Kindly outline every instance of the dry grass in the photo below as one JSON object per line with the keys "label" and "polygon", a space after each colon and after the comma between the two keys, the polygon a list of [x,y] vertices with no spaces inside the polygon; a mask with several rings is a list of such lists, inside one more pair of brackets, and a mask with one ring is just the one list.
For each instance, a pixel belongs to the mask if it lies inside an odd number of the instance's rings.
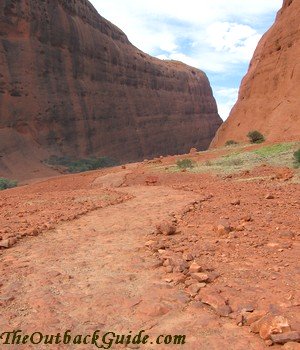
{"label": "dry grass", "polygon": [[[195,173],[204,173],[229,174],[237,173],[243,171],[252,169],[263,164],[285,167],[294,168],[294,161],[293,154],[300,146],[300,142],[291,142],[289,143],[281,143],[270,145],[263,145],[260,147],[249,151],[249,145],[227,147],[228,153],[222,156],[208,160],[199,160],[195,162],[193,167],[187,169],[188,172]],[[163,166],[156,166],[154,170],[173,173],[179,172],[180,168],[175,164],[167,167]],[[217,150],[209,150],[207,151],[198,153],[199,158],[201,159],[201,155],[215,154]],[[296,168],[296,179],[298,176],[298,171]]]}

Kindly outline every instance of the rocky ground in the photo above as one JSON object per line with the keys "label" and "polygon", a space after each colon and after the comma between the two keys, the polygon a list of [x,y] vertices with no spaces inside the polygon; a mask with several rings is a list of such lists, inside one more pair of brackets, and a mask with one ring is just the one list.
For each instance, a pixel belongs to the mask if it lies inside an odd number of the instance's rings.
{"label": "rocky ground", "polygon": [[[186,171],[171,173],[160,169],[174,163],[174,158],[169,157],[152,161],[83,174],[64,176],[1,192],[0,197],[1,246],[0,259],[2,274],[0,285],[0,332],[17,329],[27,332],[41,331],[52,334],[70,329],[75,333],[88,333],[98,329],[102,332],[111,331],[121,334],[143,330],[154,337],[161,334],[183,334],[187,336],[185,345],[128,345],[128,348],[161,349],[264,349],[270,346],[292,350],[300,348],[300,295],[299,291],[300,277],[299,257],[300,217],[299,184],[293,181],[293,170],[263,165],[252,170],[229,175],[211,174],[196,174]],[[26,344],[27,348],[44,349],[48,346]],[[52,349],[75,348],[55,344]],[[78,349],[93,349],[92,345],[80,345]],[[18,349],[11,344],[8,349]],[[116,349],[125,346],[113,345]]]}

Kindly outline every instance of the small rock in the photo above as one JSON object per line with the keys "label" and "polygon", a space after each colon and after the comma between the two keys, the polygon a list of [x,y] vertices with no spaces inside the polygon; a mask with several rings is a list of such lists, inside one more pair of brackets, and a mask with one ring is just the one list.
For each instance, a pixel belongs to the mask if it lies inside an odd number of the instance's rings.
{"label": "small rock", "polygon": [[198,293],[201,288],[203,288],[202,284],[198,283],[196,283],[191,285],[187,288],[187,292],[192,296],[194,296]]}
{"label": "small rock", "polygon": [[232,230],[232,228],[228,222],[224,220],[222,220],[214,229],[216,233],[220,236],[224,236],[229,234]]}
{"label": "small rock", "polygon": [[32,229],[29,235],[32,236],[37,236],[39,234],[39,230],[36,228],[34,229]]}
{"label": "small rock", "polygon": [[159,260],[151,265],[151,267],[155,269],[160,267],[163,266],[163,260],[159,259]]}
{"label": "small rock", "polygon": [[168,284],[169,283],[173,282],[173,278],[165,278],[165,280]]}
{"label": "small rock", "polygon": [[242,312],[242,324],[248,326],[249,326],[255,322],[259,320],[266,315],[266,312],[262,311],[256,311],[252,312]]}
{"label": "small rock", "polygon": [[192,273],[197,273],[202,271],[201,265],[200,267],[196,262],[194,262],[190,265],[189,270],[189,272]]}
{"label": "small rock", "polygon": [[151,185],[155,185],[158,181],[158,177],[156,176],[148,176],[145,181],[148,186]]}
{"label": "small rock", "polygon": [[171,266],[167,266],[166,269],[167,274],[168,273],[172,273],[173,271],[173,267]]}
{"label": "small rock", "polygon": [[266,315],[257,321],[252,323],[250,327],[252,332],[257,333],[259,333],[260,337],[265,340],[271,339],[270,338],[271,334],[283,333],[291,331],[290,330],[290,326],[287,319],[282,316],[280,316]]}
{"label": "small rock", "polygon": [[265,197],[265,199],[274,199],[274,196],[271,194],[267,194]]}
{"label": "small rock", "polygon": [[186,277],[185,275],[181,273],[176,273],[178,274],[173,275],[173,280],[175,285],[179,284],[180,283],[184,283],[185,285]]}
{"label": "small rock", "polygon": [[281,238],[288,239],[293,239],[295,238],[295,234],[293,232],[289,231],[283,231],[279,233],[279,237]]}
{"label": "small rock", "polygon": [[241,203],[240,199],[236,199],[232,201],[231,200],[231,204],[236,206],[241,204]]}
{"label": "small rock", "polygon": [[6,304],[15,300],[15,297],[11,296],[12,297],[7,296],[4,296],[0,297],[0,306],[5,306]]}
{"label": "small rock", "polygon": [[171,266],[172,266],[171,262],[172,261],[168,258],[164,260],[163,265],[164,267]]}
{"label": "small rock", "polygon": [[0,241],[0,247],[5,248],[10,248],[9,239],[5,239],[5,240]]}
{"label": "small rock", "polygon": [[194,259],[193,255],[188,253],[184,253],[183,255],[183,259],[186,261],[192,261]]}
{"label": "small rock", "polygon": [[289,342],[285,344],[284,343],[283,349],[286,350],[300,350],[300,343],[294,342]]}
{"label": "small rock", "polygon": [[239,232],[241,232],[245,230],[245,226],[241,225],[239,225],[235,227],[235,230]]}
{"label": "small rock", "polygon": [[216,229],[217,234],[221,236],[227,235],[230,231],[231,230],[222,225],[218,225]]}
{"label": "small rock", "polygon": [[0,241],[0,247],[6,248],[10,248],[15,244],[17,243],[17,239],[15,237],[11,237],[11,238]]}
{"label": "small rock", "polygon": [[155,305],[141,305],[143,312],[144,313],[152,317],[156,317],[165,315],[166,314],[170,311],[170,309],[163,305],[157,304],[153,304]]}
{"label": "small rock", "polygon": [[249,222],[253,220],[251,216],[252,215],[247,215],[243,217],[242,220],[246,222]]}
{"label": "small rock", "polygon": [[259,333],[261,325],[265,323],[270,322],[271,316],[269,315],[265,315],[265,316],[258,320],[252,323],[250,327],[251,331],[251,332],[255,333]]}
{"label": "small rock", "polygon": [[265,343],[266,346],[272,346],[273,344],[272,340],[266,340]]}
{"label": "small rock", "polygon": [[187,274],[187,270],[188,271],[186,267],[182,264],[180,264],[174,267],[174,272],[180,273]]}
{"label": "small rock", "polygon": [[151,240],[150,240],[146,242],[145,245],[145,246],[149,247],[153,247],[156,243],[155,241]]}
{"label": "small rock", "polygon": [[221,275],[217,272],[213,271],[212,272],[208,272],[207,275],[208,275],[208,279],[207,282],[210,283],[211,283],[219,277]]}
{"label": "small rock", "polygon": [[251,304],[242,304],[244,305],[240,306],[240,310],[242,313],[245,312],[253,313],[255,310],[255,309],[254,305],[250,303]]}
{"label": "small rock", "polygon": [[188,287],[193,284],[194,284],[195,281],[191,278],[186,278],[185,282],[184,282],[186,287]]}
{"label": "small rock", "polygon": [[240,236],[235,232],[230,232],[228,236],[229,239],[236,239]]}
{"label": "small rock", "polygon": [[224,317],[228,317],[232,311],[231,307],[228,305],[224,305],[217,307],[215,310],[219,316]]}
{"label": "small rock", "polygon": [[284,344],[290,342],[300,342],[300,332],[296,331],[289,331],[291,332],[287,332],[280,334],[271,334],[271,336],[270,337],[273,342],[277,344]]}
{"label": "small rock", "polygon": [[157,232],[166,235],[172,235],[176,233],[176,228],[173,222],[171,220],[170,222],[165,220],[166,221],[163,221],[159,224],[156,226]]}
{"label": "small rock", "polygon": [[220,316],[227,317],[232,311],[229,305],[227,305],[226,301],[216,290],[209,288],[204,288],[200,290],[199,296],[199,300],[203,303],[211,306]]}
{"label": "small rock", "polygon": [[192,273],[191,276],[193,278],[199,282],[207,282],[209,280],[209,276],[205,273]]}

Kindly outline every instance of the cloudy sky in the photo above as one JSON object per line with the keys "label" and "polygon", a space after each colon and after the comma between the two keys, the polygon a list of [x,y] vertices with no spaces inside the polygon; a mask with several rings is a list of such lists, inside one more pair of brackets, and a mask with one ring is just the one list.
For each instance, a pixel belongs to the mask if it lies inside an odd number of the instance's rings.
{"label": "cloudy sky", "polygon": [[125,32],[131,42],[137,47],[145,52],[162,59],[173,59],[181,61],[205,71],[209,78],[218,104],[219,113],[225,120],[237,98],[237,94],[241,79],[247,71],[250,59],[257,44],[263,33],[273,24],[276,14],[282,4],[282,0],[161,0],[90,0],[101,15],[112,22]]}

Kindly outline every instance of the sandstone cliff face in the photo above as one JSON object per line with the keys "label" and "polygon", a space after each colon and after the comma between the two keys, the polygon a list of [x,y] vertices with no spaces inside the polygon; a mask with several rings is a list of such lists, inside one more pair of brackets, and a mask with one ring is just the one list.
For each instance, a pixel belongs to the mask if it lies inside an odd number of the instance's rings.
{"label": "sandstone cliff face", "polygon": [[285,0],[282,8],[278,13],[275,23],[260,41],[250,64],[249,70],[242,82],[237,103],[232,110],[228,119],[220,128],[211,145],[212,147],[221,146],[228,140],[245,141],[247,133],[251,130],[260,130],[269,141],[300,140],[300,60],[300,0]]}
{"label": "sandstone cliff face", "polygon": [[203,72],[177,62],[161,61],[143,53],[133,46],[122,31],[100,16],[87,0],[0,0],[0,157],[0,171],[17,173],[20,160],[30,158],[40,160],[52,154],[65,154],[78,156],[97,155],[113,157],[121,161],[131,161],[162,154],[184,153],[192,147],[203,149],[207,148],[221,122],[207,77]]}

